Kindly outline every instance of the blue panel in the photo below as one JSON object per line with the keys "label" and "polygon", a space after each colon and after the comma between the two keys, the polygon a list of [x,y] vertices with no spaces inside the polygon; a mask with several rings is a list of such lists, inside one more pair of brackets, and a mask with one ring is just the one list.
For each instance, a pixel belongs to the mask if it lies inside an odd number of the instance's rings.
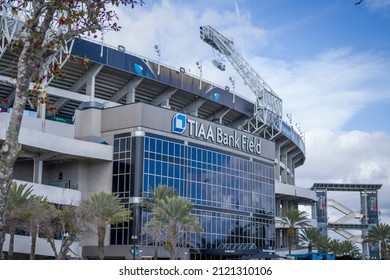
{"label": "blue panel", "polygon": [[182,89],[196,95],[202,96],[213,101],[235,109],[248,116],[253,116],[253,103],[239,96],[235,96],[235,101],[233,104],[233,94],[227,90],[215,86],[203,80],[202,85],[199,90],[200,83],[198,78],[190,76],[175,69],[169,68],[164,66],[140,57],[92,42],[83,40],[76,40],[71,53],[83,58],[89,58],[91,61],[102,64],[160,82],[176,88]]}
{"label": "blue panel", "polygon": [[75,40],[72,50],[72,54],[76,55],[82,58],[87,58],[91,60],[92,61],[97,62],[102,64],[106,64],[107,60],[107,47],[102,47],[101,45],[87,41],[83,40],[77,40],[76,42]]}
{"label": "blue panel", "polygon": [[378,221],[378,215],[377,198],[377,194],[376,192],[374,193],[367,193],[367,212],[368,224],[376,224]]}
{"label": "blue panel", "polygon": [[294,143],[298,146],[305,156],[306,152],[305,145],[302,138],[301,137],[291,126],[284,122],[282,122],[282,126],[281,130],[282,134],[288,138]]}

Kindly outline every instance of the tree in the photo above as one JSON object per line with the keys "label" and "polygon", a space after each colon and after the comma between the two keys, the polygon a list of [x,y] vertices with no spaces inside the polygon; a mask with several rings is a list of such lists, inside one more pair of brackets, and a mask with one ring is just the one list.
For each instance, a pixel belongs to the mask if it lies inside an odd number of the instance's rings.
{"label": "tree", "polygon": [[117,32],[120,28],[115,21],[117,17],[112,7],[123,5],[129,5],[133,8],[135,4],[144,4],[143,0],[74,0],[70,1],[56,0],[49,1],[43,0],[0,0],[3,15],[20,19],[23,23],[22,33],[15,34],[16,38],[7,42],[7,47],[12,49],[19,54],[16,82],[4,81],[2,82],[15,87],[15,97],[9,125],[6,132],[6,136],[0,150],[0,259],[4,259],[3,248],[5,237],[6,212],[9,193],[13,177],[13,167],[22,148],[18,141],[23,113],[30,91],[30,82],[34,83],[32,92],[39,95],[35,100],[43,105],[47,102],[45,87],[51,77],[60,77],[60,65],[51,59],[54,54],[67,44],[68,40],[77,38],[85,34],[96,34],[96,32],[111,29]]}
{"label": "tree", "polygon": [[146,208],[147,211],[150,211],[154,209],[156,204],[161,200],[167,197],[171,197],[176,195],[175,191],[171,188],[167,186],[163,185],[159,185],[155,190],[154,192],[150,190],[151,196],[152,197],[144,197],[142,203],[142,207]]}
{"label": "tree", "polygon": [[151,213],[153,217],[144,227],[142,230],[144,234],[149,234],[161,241],[164,247],[170,254],[170,259],[177,259],[178,253],[178,247],[188,245],[188,233],[193,232],[199,233],[204,230],[198,226],[199,221],[196,216],[191,215],[191,213],[193,206],[187,199],[175,195],[173,196],[167,196],[164,198],[157,201],[157,203]]}
{"label": "tree", "polygon": [[100,260],[104,259],[104,241],[106,234],[106,227],[111,224],[116,224],[129,221],[131,218],[131,213],[130,209],[126,209],[122,203],[120,198],[115,194],[103,192],[93,193],[90,199],[82,202],[82,204],[80,205],[83,217],[87,221],[94,226],[97,231],[98,239],[98,257]]}
{"label": "tree", "polygon": [[332,244],[332,239],[326,235],[322,235],[315,241],[314,246],[318,248],[318,252],[325,253],[326,253],[330,252],[335,245],[334,242]]}
{"label": "tree", "polygon": [[[50,205],[45,199],[36,196],[32,194],[33,190],[31,186],[27,188],[27,184],[19,184],[13,183],[10,192],[7,210],[7,221],[10,232],[10,240],[8,254],[8,259],[13,259],[13,249],[15,232],[17,228],[29,231],[32,237],[30,256],[32,260],[35,256],[35,249],[36,239],[38,234],[47,239],[53,250],[56,259],[64,258],[69,250],[70,246],[80,230],[79,226],[77,222],[79,216],[77,212],[77,207],[67,205],[57,208],[53,205]],[[62,237],[67,234],[66,238],[61,238],[62,242],[58,251],[55,245],[55,239],[60,236]]]}
{"label": "tree", "polygon": [[14,240],[16,229],[20,226],[21,222],[25,222],[27,218],[27,210],[30,202],[33,197],[32,192],[33,191],[31,186],[27,188],[27,184],[19,184],[13,183],[11,187],[8,200],[7,211],[7,218],[10,235],[9,247],[8,252],[8,259],[13,259],[14,245]]}
{"label": "tree", "polygon": [[357,245],[353,242],[349,240],[344,240],[338,243],[336,239],[336,243],[337,245],[334,249],[332,246],[332,249],[337,256],[349,256],[353,257],[353,255],[354,255],[360,252],[360,251]]}
{"label": "tree", "polygon": [[381,259],[387,259],[390,257],[389,252],[390,254],[390,225],[388,224],[383,223],[379,223],[375,225],[368,231],[368,235],[367,238],[362,241],[365,243],[372,243],[379,242],[380,244]]}
{"label": "tree", "polygon": [[302,242],[308,246],[308,252],[312,252],[313,245],[319,237],[321,234],[319,230],[316,228],[306,227],[304,228],[303,228],[301,233],[299,233],[298,238],[299,241]]}
{"label": "tree", "polygon": [[288,227],[287,232],[288,238],[288,242],[289,254],[291,254],[292,245],[296,235],[296,228],[301,227],[306,227],[309,225],[309,221],[308,221],[306,212],[293,208],[289,209],[288,209],[282,213],[282,216],[278,219],[280,223],[281,223],[283,227],[286,226]]}
{"label": "tree", "polygon": [[[73,242],[80,240],[83,229],[81,217],[78,207],[70,205],[57,205],[55,208],[55,212],[52,220],[47,223],[43,224],[40,230],[41,235],[46,238],[50,245],[54,253],[55,259],[68,259],[68,253]],[[61,241],[61,246],[57,249],[55,242],[59,237]]]}
{"label": "tree", "polygon": [[29,230],[31,238],[30,260],[35,259],[36,246],[36,242],[40,232],[41,228],[47,227],[47,223],[49,225],[56,214],[55,209],[53,205],[49,203],[45,197],[38,196],[34,196],[28,205],[28,209],[26,214],[28,218]]}
{"label": "tree", "polygon": [[[154,193],[151,189],[150,193],[152,194],[151,197],[144,197],[143,201],[142,202],[142,206],[147,210],[145,211],[151,212],[159,202],[161,200],[167,197],[171,197],[176,195],[176,194],[173,189],[163,185],[159,185],[154,191]],[[154,246],[154,259],[157,259],[158,255],[158,245],[161,240],[160,241],[161,233],[161,223],[157,221],[153,221],[149,226],[148,230],[148,234],[153,238]]]}

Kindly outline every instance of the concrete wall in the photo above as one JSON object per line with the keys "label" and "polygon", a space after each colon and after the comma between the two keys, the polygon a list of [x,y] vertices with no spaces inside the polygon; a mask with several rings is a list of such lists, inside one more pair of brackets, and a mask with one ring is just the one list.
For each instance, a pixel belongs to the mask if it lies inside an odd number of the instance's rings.
{"label": "concrete wall", "polygon": [[[63,137],[73,139],[74,137],[74,125],[68,124],[47,120],[45,120],[45,131],[46,133]],[[22,127],[28,129],[38,131],[42,131],[42,119],[33,117],[24,116],[22,122]],[[4,124],[5,129],[9,122],[11,113],[0,113],[0,123]]]}
{"label": "concrete wall", "polygon": [[76,206],[80,204],[81,200],[81,194],[78,190],[66,189],[58,187],[41,184],[29,182],[18,180],[13,180],[18,184],[27,184],[27,188],[28,187],[32,186],[33,192],[34,195],[46,197],[49,202],[58,204],[69,205],[74,205]]}
{"label": "concrete wall", "polygon": [[14,166],[14,179],[17,180],[27,181],[31,182],[33,181],[33,177],[34,163],[33,159],[26,159],[22,161],[17,161]]}
{"label": "concrete wall", "polygon": [[[108,145],[103,145],[92,142],[78,140],[71,138],[72,134],[67,132],[71,126],[72,130],[74,126],[51,121],[47,121],[48,128],[43,132],[39,129],[40,119],[25,117],[22,126],[19,137],[19,141],[27,151],[31,146],[35,149],[42,149],[43,151],[47,151],[69,155],[76,157],[90,158],[111,161],[112,159],[112,147]],[[5,135],[9,120],[9,113],[0,113],[0,140],[5,139]]]}
{"label": "concrete wall", "polygon": [[[90,160],[92,161],[84,161],[80,163],[79,174],[79,190],[81,191],[83,200],[88,199],[92,193],[102,191],[111,193],[112,189],[112,162],[106,162],[96,161]],[[80,243],[84,246],[97,246],[97,235],[92,235],[87,238]],[[110,242],[110,231],[108,226],[106,232],[105,244],[108,245]]]}
{"label": "concrete wall", "polygon": [[[172,119],[178,113],[171,110],[142,103],[134,103],[130,104],[106,109],[102,111],[102,119],[101,130],[103,135],[109,135],[130,132],[137,130],[141,130],[153,132],[161,132],[160,134],[170,137],[174,136],[176,138],[204,145],[208,145],[218,149],[226,150],[231,152],[233,150],[238,153],[255,158],[260,158],[268,160],[273,163],[275,160],[275,146],[274,142],[266,140],[238,130],[189,115],[187,115],[187,119],[196,122],[204,127],[206,134],[209,129],[213,133],[213,137],[205,137],[189,133],[197,129],[187,124],[187,129],[181,134],[176,134],[172,132]],[[261,154],[259,155],[249,151],[244,150],[243,136],[250,140],[255,139],[256,143],[261,142]],[[238,138],[238,142],[235,142],[230,145],[226,145],[222,143],[216,143],[217,135],[216,130],[218,127],[224,134]]]}
{"label": "concrete wall", "polygon": [[[15,235],[14,246],[14,253],[30,254],[31,242],[31,237],[27,236]],[[49,256],[54,257],[54,253],[49,243],[46,239],[41,238],[37,238],[36,250],[35,254],[38,255]],[[81,258],[81,251],[79,247],[79,242],[74,242],[70,247],[71,251],[67,254],[71,255],[71,258]],[[5,238],[5,242],[2,250],[8,251],[10,235],[6,234]],[[61,245],[61,240],[55,240],[55,245],[57,249],[57,253],[60,249]]]}
{"label": "concrete wall", "polygon": [[[45,163],[43,172],[44,174],[43,179],[43,183],[48,184],[58,181],[62,180],[63,181],[70,181],[70,189],[79,189],[79,172],[80,164],[78,160],[70,160],[70,161],[47,163]],[[62,174],[62,179],[59,178],[61,172]]]}
{"label": "concrete wall", "polygon": [[92,139],[95,137],[100,137],[101,133],[101,114],[102,110],[98,109],[89,109],[85,110],[75,110],[75,126],[74,124],[75,131],[75,139]]}

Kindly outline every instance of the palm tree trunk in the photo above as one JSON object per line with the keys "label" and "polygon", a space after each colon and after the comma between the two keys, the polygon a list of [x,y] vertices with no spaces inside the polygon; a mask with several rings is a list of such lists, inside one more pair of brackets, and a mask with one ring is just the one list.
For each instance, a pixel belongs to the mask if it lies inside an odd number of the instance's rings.
{"label": "palm tree trunk", "polygon": [[34,228],[32,228],[31,233],[31,245],[30,256],[30,260],[34,260],[35,258],[36,245],[37,235],[37,230]]}
{"label": "palm tree trunk", "polygon": [[177,240],[178,236],[177,231],[177,226],[178,225],[174,224],[172,230],[171,251],[171,260],[176,260],[178,256],[177,255]]}
{"label": "palm tree trunk", "polygon": [[380,246],[381,258],[383,260],[387,259],[387,248],[385,244],[383,243],[385,242],[380,242]]}
{"label": "palm tree trunk", "polygon": [[8,259],[11,260],[13,259],[14,245],[14,240],[16,228],[16,224],[14,222],[10,222],[10,227],[9,225],[10,231],[10,237],[8,253]]}
{"label": "palm tree trunk", "polygon": [[104,242],[106,230],[105,224],[104,226],[98,226],[98,256],[99,260],[103,260],[104,258]]}
{"label": "palm tree trunk", "polygon": [[153,259],[156,260],[158,259],[158,243],[155,239],[154,244],[154,255]]}
{"label": "palm tree trunk", "polygon": [[291,254],[292,249],[292,245],[295,233],[295,229],[292,227],[291,227],[287,230],[288,242],[289,254]]}
{"label": "palm tree trunk", "polygon": [[73,242],[73,241],[70,237],[66,237],[62,239],[61,246],[59,253],[60,259],[67,259],[67,255],[70,249],[69,247],[70,247]]}
{"label": "palm tree trunk", "polygon": [[56,260],[59,259],[59,254],[58,256],[57,250],[55,244],[55,242],[53,238],[47,238],[47,240],[49,243],[53,251],[54,255],[54,256]]}

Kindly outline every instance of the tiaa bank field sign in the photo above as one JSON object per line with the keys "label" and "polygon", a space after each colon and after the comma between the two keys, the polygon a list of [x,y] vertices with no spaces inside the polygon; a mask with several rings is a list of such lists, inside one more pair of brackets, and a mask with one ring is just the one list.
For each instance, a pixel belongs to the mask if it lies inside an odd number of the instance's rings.
{"label": "tiaa bank field sign", "polygon": [[186,114],[177,113],[172,119],[172,132],[179,134],[183,134],[186,130],[189,137],[200,139],[212,142],[246,152],[252,153],[257,155],[261,155],[261,138],[253,136],[249,136],[245,134],[237,133],[237,131],[227,132],[222,128],[217,126],[213,126],[205,123],[188,118]]}

